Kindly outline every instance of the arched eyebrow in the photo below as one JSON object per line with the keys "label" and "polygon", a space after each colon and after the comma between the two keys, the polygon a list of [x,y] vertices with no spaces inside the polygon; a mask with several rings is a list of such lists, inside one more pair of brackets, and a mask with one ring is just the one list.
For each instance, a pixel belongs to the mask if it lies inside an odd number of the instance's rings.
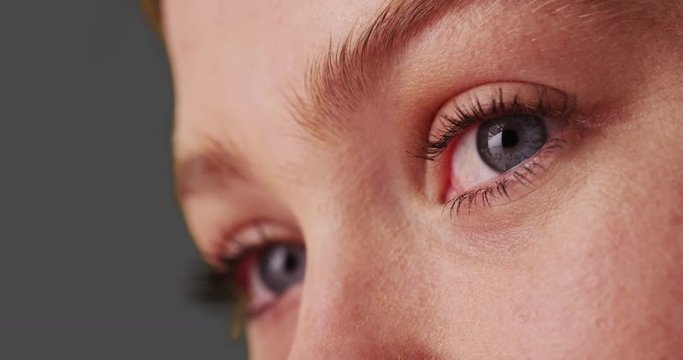
{"label": "arched eyebrow", "polygon": [[[368,96],[377,80],[391,70],[389,66],[414,40],[446,15],[455,12],[461,12],[476,4],[483,4],[486,0],[390,0],[369,23],[359,30],[351,31],[337,47],[331,40],[327,50],[317,59],[313,61],[307,72],[305,93],[291,95],[290,100],[296,121],[315,139],[330,143],[340,138],[351,125],[346,116],[355,109],[359,102]],[[249,174],[241,164],[239,157],[220,146],[221,141],[213,140],[214,146],[191,157],[176,160],[176,191],[180,199],[193,192],[221,186],[233,179],[248,180]],[[621,18],[635,14],[651,13],[661,13],[663,6],[655,6],[645,1],[633,0],[616,1],[594,0],[527,0],[527,5],[531,4],[530,11],[548,11],[555,13],[573,14],[575,18],[587,22],[606,22],[608,26],[616,27]],[[158,0],[143,0],[154,3],[158,12]],[[494,7],[487,7],[488,11],[495,11]]]}
{"label": "arched eyebrow", "polygon": [[347,124],[344,120],[344,116],[355,108],[358,102],[366,96],[377,79],[386,73],[387,65],[408,46],[411,41],[450,11],[463,10],[470,5],[482,0],[394,0],[387,3],[372,20],[360,30],[351,31],[337,47],[331,39],[327,51],[310,65],[306,77],[306,89],[304,94],[295,94],[290,100],[295,118],[299,124],[316,139],[327,142],[334,138],[339,137]]}
{"label": "arched eyebrow", "polygon": [[[419,36],[448,14],[464,12],[470,7],[481,5],[487,11],[495,13],[497,6],[485,6],[497,3],[484,0],[390,0],[368,24],[351,32],[337,46],[331,39],[326,52],[313,61],[306,73],[305,93],[289,96],[295,120],[314,138],[327,143],[339,138],[350,125],[346,118],[357,106],[360,101],[371,95],[373,85],[390,71],[392,62]],[[665,17],[675,19],[680,15],[664,15],[676,8],[675,14],[680,14],[682,6],[655,4],[647,0],[524,0],[519,2],[527,7],[529,12],[545,12],[588,24],[599,23],[606,33],[626,24],[624,19],[657,19]]]}
{"label": "arched eyebrow", "polygon": [[[338,49],[333,49],[331,45],[327,53],[310,67],[307,78],[307,96],[295,96],[294,104],[297,119],[302,127],[318,138],[329,140],[329,135],[338,134],[337,120],[343,113],[352,109],[357,101],[369,90],[367,86],[372,78],[379,75],[378,71],[387,63],[416,36],[441,17],[451,8],[464,6],[476,0],[394,0],[384,7],[369,25],[360,32],[360,36],[348,35],[343,43]],[[208,140],[211,145],[197,154],[184,158],[177,159],[175,163],[175,190],[177,198],[181,200],[198,191],[205,191],[222,187],[228,182],[235,179],[249,180],[249,173],[239,159],[218,141]],[[158,0],[145,0],[155,4],[151,8],[152,14],[158,14]]]}
{"label": "arched eyebrow", "polygon": [[174,162],[174,167],[175,179],[174,184],[176,197],[181,203],[183,199],[197,192],[204,191],[209,192],[213,190],[220,190],[226,188],[229,182],[238,180],[249,181],[251,177],[249,170],[244,162],[240,161],[241,157],[234,156],[237,151],[230,151],[220,142],[214,139],[207,139],[209,145],[203,148],[203,150],[197,154],[186,158],[180,158]]}

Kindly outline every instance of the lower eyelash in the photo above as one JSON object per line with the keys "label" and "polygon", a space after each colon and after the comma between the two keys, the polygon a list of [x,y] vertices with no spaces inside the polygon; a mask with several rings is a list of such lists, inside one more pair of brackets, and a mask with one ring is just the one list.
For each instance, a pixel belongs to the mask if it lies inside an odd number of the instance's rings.
{"label": "lower eyelash", "polygon": [[199,266],[191,280],[189,295],[192,299],[198,303],[211,306],[214,305],[229,305],[234,308],[239,307],[244,307],[244,297],[240,288],[239,271],[239,265],[249,257],[260,250],[263,245],[243,244],[238,240],[232,240],[233,252],[225,257],[217,257],[217,261],[222,265],[218,268],[203,264]]}
{"label": "lower eyelash", "polygon": [[545,157],[564,148],[566,141],[560,138],[555,138],[550,140],[534,155],[528,160],[520,164],[503,175],[504,177],[490,184],[477,187],[464,192],[445,202],[444,209],[449,208],[451,219],[454,213],[458,216],[462,209],[466,208],[468,212],[472,206],[482,205],[487,206],[492,206],[494,200],[503,197],[510,199],[508,188],[514,185],[519,185],[531,187],[535,185],[535,181],[542,173],[546,171],[546,167],[542,164]]}
{"label": "lower eyelash", "polygon": [[217,310],[221,313],[221,317],[226,316],[225,312],[228,311],[231,322],[230,326],[233,340],[235,340],[239,338],[245,326],[247,310],[246,300],[235,286],[233,276],[231,272],[219,272],[202,263],[197,267],[189,285],[188,294],[191,300],[204,306],[208,307],[212,310]]}
{"label": "lower eyelash", "polygon": [[192,299],[202,304],[212,305],[217,304],[231,303],[237,301],[239,293],[232,282],[232,276],[230,272],[223,273],[212,269],[202,263],[201,270],[195,270],[196,274],[192,277],[189,294]]}

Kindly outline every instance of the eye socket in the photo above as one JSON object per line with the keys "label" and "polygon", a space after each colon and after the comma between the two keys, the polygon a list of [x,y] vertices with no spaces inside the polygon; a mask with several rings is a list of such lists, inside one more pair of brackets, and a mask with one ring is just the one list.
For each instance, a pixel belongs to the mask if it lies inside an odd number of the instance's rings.
{"label": "eye socket", "polygon": [[571,128],[568,121],[574,110],[574,99],[567,94],[558,90],[538,85],[523,83],[502,83],[478,87],[455,97],[442,108],[434,124],[428,141],[421,151],[422,157],[444,165],[438,167],[445,173],[440,178],[445,179],[445,188],[440,198],[458,214],[463,204],[469,209],[478,205],[491,205],[521,197],[524,189],[528,191],[538,180],[543,179],[544,173],[557,157],[556,153],[569,143]]}

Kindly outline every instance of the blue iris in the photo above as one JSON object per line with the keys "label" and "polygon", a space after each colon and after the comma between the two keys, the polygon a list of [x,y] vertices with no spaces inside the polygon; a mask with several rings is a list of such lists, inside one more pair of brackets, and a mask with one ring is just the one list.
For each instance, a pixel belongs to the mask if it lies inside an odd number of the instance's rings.
{"label": "blue iris", "polygon": [[532,115],[516,115],[514,116],[502,116],[483,122],[480,126],[476,136],[478,152],[482,160],[496,172],[505,172],[516,166],[532,156],[547,142],[547,127],[539,117]]}

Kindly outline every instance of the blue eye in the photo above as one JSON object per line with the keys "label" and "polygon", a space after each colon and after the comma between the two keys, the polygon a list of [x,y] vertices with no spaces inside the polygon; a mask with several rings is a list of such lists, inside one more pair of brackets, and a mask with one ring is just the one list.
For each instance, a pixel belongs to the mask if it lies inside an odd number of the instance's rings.
{"label": "blue eye", "polygon": [[503,173],[511,169],[532,156],[545,145],[548,139],[548,133],[545,123],[535,115],[521,115],[519,116],[502,116],[483,122],[478,129],[476,136],[476,141],[478,153],[482,160],[495,171]]}
{"label": "blue eye", "polygon": [[268,290],[276,294],[282,293],[291,287],[302,282],[304,277],[306,262],[306,258],[305,247],[301,244],[275,244],[266,247],[259,255],[257,260],[258,264],[258,273],[264,287]]}

